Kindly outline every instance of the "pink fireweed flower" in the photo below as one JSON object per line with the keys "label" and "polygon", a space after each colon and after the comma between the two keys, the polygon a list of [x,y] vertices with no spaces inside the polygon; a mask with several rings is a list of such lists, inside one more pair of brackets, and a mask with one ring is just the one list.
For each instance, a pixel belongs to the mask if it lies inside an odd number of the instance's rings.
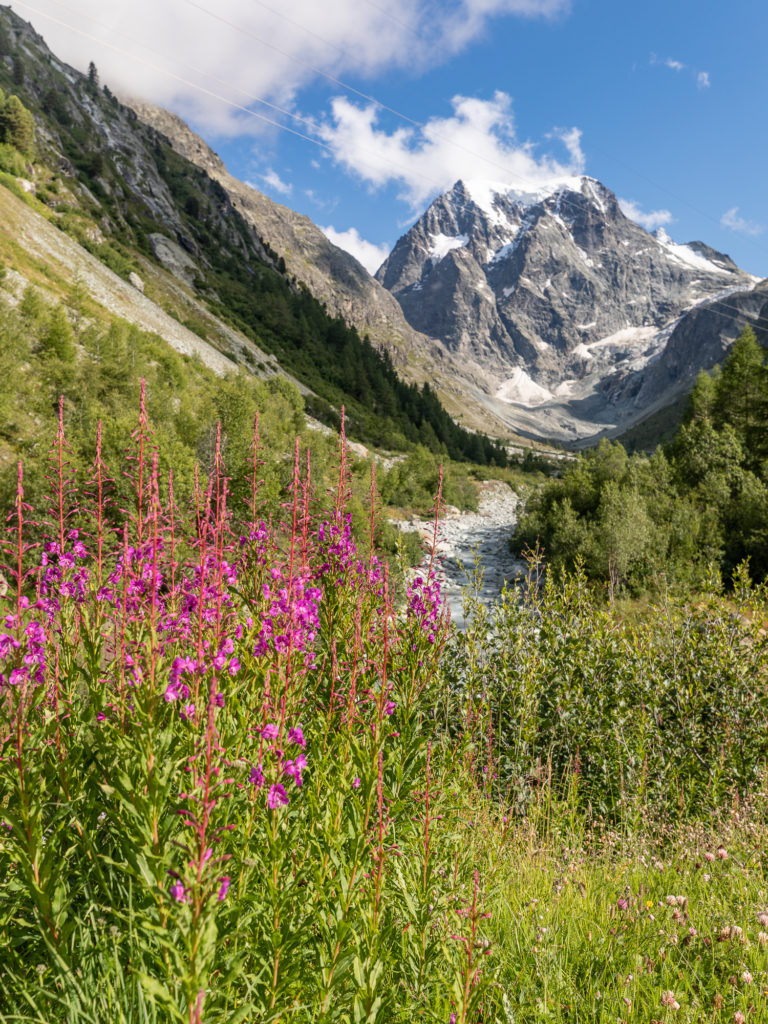
{"label": "pink fireweed flower", "polygon": [[384,709],[384,715],[390,716],[395,712],[396,706],[394,702],[390,700],[385,704]]}
{"label": "pink fireweed flower", "polygon": [[262,788],[265,782],[265,778],[263,772],[261,763],[252,768],[249,778],[249,780],[257,789]]}
{"label": "pink fireweed flower", "polygon": [[356,789],[360,787],[361,783],[360,777],[356,777],[352,782],[352,788]]}
{"label": "pink fireweed flower", "polygon": [[221,880],[221,885],[217,896],[218,901],[222,901],[226,898],[227,894],[230,884],[230,876],[224,876]]}
{"label": "pink fireweed flower", "polygon": [[296,744],[302,748],[306,748],[306,741],[301,727],[297,726],[289,730],[287,737],[288,743]]}
{"label": "pink fireweed flower", "polygon": [[276,809],[281,805],[287,805],[289,802],[289,798],[282,784],[277,783],[272,785],[269,791],[267,799],[268,806],[272,809]]}
{"label": "pink fireweed flower", "polygon": [[0,658],[4,658],[8,657],[12,650],[16,650],[21,646],[18,640],[10,634],[5,633],[0,635]]}
{"label": "pink fireweed flower", "polygon": [[169,891],[172,898],[176,901],[181,903],[190,901],[190,898],[183,884],[179,880],[170,887]]}
{"label": "pink fireweed flower", "polygon": [[296,759],[287,761],[283,769],[283,774],[293,779],[298,788],[303,785],[302,771],[307,765],[306,758],[303,753],[298,755]]}
{"label": "pink fireweed flower", "polygon": [[274,723],[269,723],[260,731],[263,738],[269,741],[277,739],[279,732],[278,726]]}

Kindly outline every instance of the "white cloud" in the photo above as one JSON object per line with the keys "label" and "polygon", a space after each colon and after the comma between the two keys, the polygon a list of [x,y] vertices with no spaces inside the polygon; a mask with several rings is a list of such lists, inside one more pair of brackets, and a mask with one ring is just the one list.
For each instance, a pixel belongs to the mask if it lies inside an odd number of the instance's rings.
{"label": "white cloud", "polygon": [[738,207],[735,206],[727,211],[721,216],[720,223],[727,228],[734,231],[752,236],[756,236],[762,233],[766,230],[764,226],[748,220],[738,215]]}
{"label": "white cloud", "polygon": [[435,117],[419,128],[399,128],[390,132],[378,126],[378,112],[374,105],[360,107],[339,96],[332,103],[333,120],[321,126],[321,135],[338,163],[376,188],[395,181],[401,185],[400,197],[415,207],[452,185],[456,180],[478,178],[499,181],[512,186],[534,188],[583,171],[585,162],[579,129],[557,130],[554,134],[567,153],[564,162],[549,154],[536,157],[532,143],[517,141],[510,96],[498,91],[491,101],[458,96],[452,100],[453,116],[442,118]]}
{"label": "white cloud", "polygon": [[264,123],[227,105],[251,106],[273,120],[281,121],[285,115],[254,102],[255,96],[292,110],[297,92],[324,73],[336,76],[367,76],[403,68],[413,72],[444,63],[487,29],[492,19],[507,16],[551,18],[567,12],[571,0],[454,0],[448,5],[431,0],[384,0],[379,4],[347,0],[292,0],[285,14],[272,5],[243,0],[76,0],[76,12],[54,0],[34,0],[31,12],[21,0],[9,0],[21,17],[30,18],[57,55],[83,70],[94,59],[105,82],[115,89],[171,107],[209,131],[224,134],[264,131]]}
{"label": "white cloud", "polygon": [[663,60],[658,57],[657,54],[652,52],[650,56],[649,62],[651,66],[657,66],[661,65],[676,72],[680,72],[688,70],[695,80],[699,90],[704,90],[711,86],[710,76],[708,72],[704,71],[698,71],[695,67],[691,67],[680,60],[669,57]]}
{"label": "white cloud", "polygon": [[321,227],[321,229],[331,242],[353,255],[371,274],[375,273],[390,253],[389,246],[385,244],[377,245],[362,238],[357,229],[353,227],[346,231],[340,232],[331,226]]}
{"label": "white cloud", "polygon": [[293,189],[292,185],[282,180],[277,173],[273,169],[269,169],[267,173],[261,175],[262,180],[267,187],[274,191],[286,196],[290,195]]}
{"label": "white cloud", "polygon": [[619,198],[618,201],[620,207],[625,216],[639,224],[647,230],[652,231],[661,226],[671,223],[674,219],[670,211],[664,209],[646,212],[642,211],[640,207],[635,201],[627,199]]}

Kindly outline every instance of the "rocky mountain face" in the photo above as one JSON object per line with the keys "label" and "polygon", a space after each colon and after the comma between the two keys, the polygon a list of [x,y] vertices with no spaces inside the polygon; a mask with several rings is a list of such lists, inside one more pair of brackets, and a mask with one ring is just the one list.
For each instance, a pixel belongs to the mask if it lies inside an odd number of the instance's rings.
{"label": "rocky mountain face", "polygon": [[373,278],[353,256],[332,243],[309,218],[275,202],[230,174],[217,154],[176,115],[160,107],[127,97],[125,101],[137,113],[141,121],[164,135],[176,151],[220,183],[234,207],[283,258],[288,272],[306,285],[315,297],[324,302],[330,313],[355,326],[361,334],[368,334],[374,344],[387,348],[396,365],[403,367],[421,359],[431,363],[444,357],[440,341],[420,334],[407,322],[396,299]]}
{"label": "rocky mountain face", "polygon": [[286,271],[310,290],[330,311],[370,339],[376,347],[386,350],[401,376],[419,384],[428,382],[437,392],[446,409],[469,428],[501,436],[511,433],[505,415],[499,416],[488,405],[483,388],[483,373],[462,365],[460,360],[440,339],[412,327],[395,297],[384,287],[349,253],[332,243],[310,219],[274,201],[231,175],[218,155],[176,115],[158,106],[127,96],[123,100],[136,113],[141,123],[162,135],[179,154],[220,185],[233,208],[284,261]]}
{"label": "rocky mountain face", "polygon": [[412,327],[441,339],[481,389],[486,406],[520,432],[576,443],[603,434],[616,434],[688,388],[700,368],[715,364],[739,330],[741,310],[749,321],[763,309],[753,279],[728,258],[700,242],[677,245],[661,230],[652,235],[623,215],[614,193],[593,178],[574,176],[537,191],[524,191],[485,182],[460,182],[436,200],[396,246],[376,276],[397,298]]}

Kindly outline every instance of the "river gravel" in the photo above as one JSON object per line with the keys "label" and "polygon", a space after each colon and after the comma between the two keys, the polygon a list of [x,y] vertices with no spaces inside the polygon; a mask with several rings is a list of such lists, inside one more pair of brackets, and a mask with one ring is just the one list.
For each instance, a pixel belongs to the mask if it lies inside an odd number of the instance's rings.
{"label": "river gravel", "polygon": [[[439,541],[437,551],[444,591],[453,622],[461,629],[466,625],[462,609],[462,592],[474,572],[476,559],[483,574],[479,597],[486,604],[492,604],[500,595],[505,582],[511,581],[526,570],[525,563],[512,555],[509,549],[509,541],[516,522],[519,498],[503,481],[484,481],[479,484],[479,506],[477,512],[461,512],[452,508],[446,512],[439,526]],[[431,543],[433,532],[433,522],[415,518],[398,524],[401,530],[418,532],[426,543]],[[425,568],[428,563],[426,558],[421,568]]]}

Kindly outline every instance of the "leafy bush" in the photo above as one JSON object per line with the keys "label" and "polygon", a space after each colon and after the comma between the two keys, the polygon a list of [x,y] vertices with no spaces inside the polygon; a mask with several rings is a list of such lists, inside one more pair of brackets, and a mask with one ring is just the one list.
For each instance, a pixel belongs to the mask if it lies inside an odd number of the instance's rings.
{"label": "leafy bush", "polygon": [[689,605],[664,594],[659,605],[648,607],[638,621],[625,621],[589,584],[583,570],[544,573],[541,563],[531,562],[531,576],[509,592],[488,619],[480,609],[473,627],[453,638],[446,664],[459,704],[452,716],[459,717],[462,702],[474,702],[473,715],[482,717],[493,750],[498,792],[514,792],[521,811],[547,778],[561,794],[573,787],[578,805],[592,813],[625,820],[650,816],[705,815],[752,792],[768,762],[768,587],[752,587],[745,565],[736,574],[734,595],[724,597],[716,579],[698,602]]}

